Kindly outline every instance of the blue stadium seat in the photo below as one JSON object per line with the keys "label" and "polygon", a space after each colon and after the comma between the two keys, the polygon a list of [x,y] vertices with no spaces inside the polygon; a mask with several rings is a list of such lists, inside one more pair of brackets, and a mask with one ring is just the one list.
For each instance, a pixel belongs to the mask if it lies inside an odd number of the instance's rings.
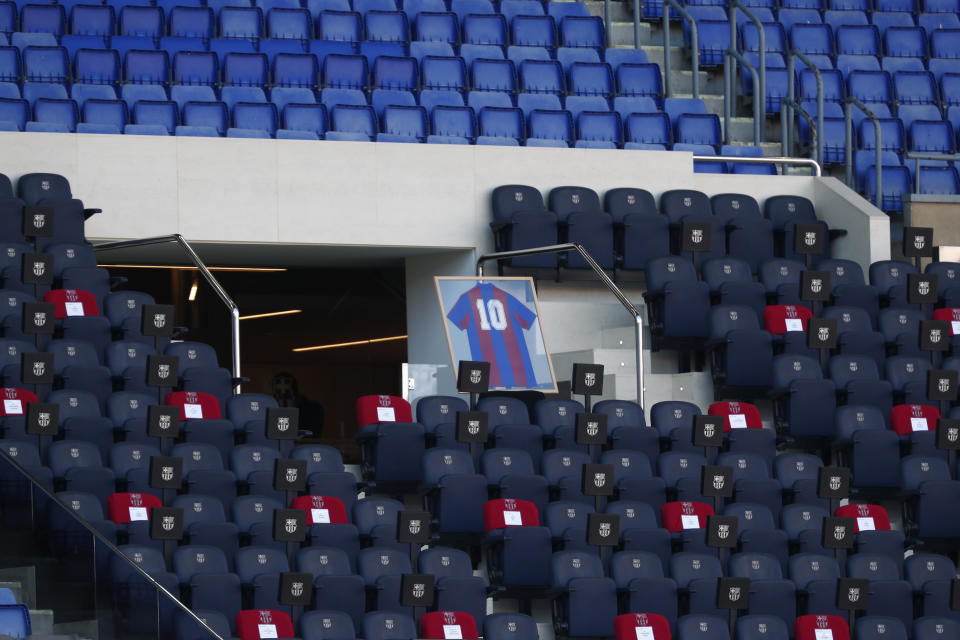
{"label": "blue stadium seat", "polygon": [[587,47],[597,49],[603,48],[605,41],[605,34],[602,20],[595,16],[575,16],[569,15],[562,18],[560,22],[560,44],[564,47]]}
{"label": "blue stadium seat", "polygon": [[364,16],[365,36],[366,40],[396,42],[408,42],[411,37],[406,15],[402,12],[396,11],[368,11]]}
{"label": "blue stadium seat", "polygon": [[317,39],[336,41],[357,42],[361,41],[361,17],[359,13],[340,11],[323,10],[317,17]]}
{"label": "blue stadium seat", "polygon": [[313,33],[312,18],[307,10],[299,8],[276,7],[269,10],[266,17],[266,34],[267,38],[286,40],[311,40]]}
{"label": "blue stadium seat", "polygon": [[436,11],[425,11],[415,14],[408,11],[407,16],[413,24],[413,40],[423,42],[443,43],[456,44],[459,40],[459,30],[457,17],[454,13],[447,12],[442,1]]}

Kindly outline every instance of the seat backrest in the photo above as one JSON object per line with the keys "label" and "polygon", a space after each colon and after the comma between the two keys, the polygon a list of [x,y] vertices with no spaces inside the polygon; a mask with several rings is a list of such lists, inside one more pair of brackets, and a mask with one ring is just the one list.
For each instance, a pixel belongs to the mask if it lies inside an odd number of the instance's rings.
{"label": "seat backrest", "polygon": [[799,589],[805,589],[810,582],[818,580],[824,580],[828,581],[835,580],[841,576],[840,568],[835,558],[830,556],[813,553],[800,553],[789,557],[789,570],[791,578]]}
{"label": "seat backrest", "polygon": [[941,416],[939,411],[935,406],[914,404],[895,405],[890,412],[890,427],[901,436],[916,432],[936,430],[937,422]]}
{"label": "seat backrest", "polygon": [[527,615],[516,613],[500,613],[488,615],[484,621],[484,639],[489,640],[538,640],[539,636],[536,623],[533,618]]}
{"label": "seat backrest", "polygon": [[421,637],[430,640],[443,640],[447,638],[461,638],[465,640],[474,640],[479,637],[476,622],[471,614],[458,611],[436,611],[423,614],[421,621]]}
{"label": "seat backrest", "polygon": [[291,503],[291,508],[306,510],[306,525],[321,524],[340,524],[349,522],[344,503],[339,499],[334,497],[321,495],[308,495],[295,497]]}
{"label": "seat backrest", "polygon": [[847,576],[874,581],[894,581],[903,579],[902,572],[896,560],[888,556],[883,555],[871,554],[861,552],[847,557]]}
{"label": "seat backrest", "polygon": [[668,502],[661,507],[661,515],[664,528],[673,533],[682,531],[686,529],[701,529],[706,527],[706,518],[714,513],[713,507],[705,503],[688,501]]}
{"label": "seat backrest", "polygon": [[66,317],[83,316],[99,316],[99,307],[95,296],[88,291],[69,289],[56,289],[47,292],[44,296],[44,301],[55,304],[55,319],[61,319]]}
{"label": "seat backrest", "polygon": [[588,552],[580,551],[561,551],[553,554],[552,558],[553,574],[553,585],[555,589],[563,590],[568,588],[571,580],[582,578],[604,578],[604,571],[599,556]]}
{"label": "seat backrest", "polygon": [[615,640],[636,640],[640,639],[647,640],[671,640],[670,622],[663,615],[652,613],[628,613],[617,616],[614,620]]}
{"label": "seat backrest", "polygon": [[677,189],[664,192],[660,197],[659,208],[662,213],[667,216],[671,223],[677,223],[684,217],[690,215],[712,215],[712,210],[710,199],[702,192],[686,189]]}
{"label": "seat backrest", "polygon": [[777,580],[782,579],[782,570],[779,560],[773,555],[766,553],[744,553],[733,554],[729,560],[729,575],[735,577],[744,577],[754,580]]}
{"label": "seat backrest", "polygon": [[489,427],[493,428],[502,424],[530,424],[530,418],[526,404],[521,400],[517,398],[497,396],[487,396],[477,402],[477,411],[486,411],[489,415]]}
{"label": "seat backrest", "polygon": [[608,432],[620,426],[632,426],[641,427],[646,426],[643,409],[636,402],[621,400],[605,400],[597,403],[593,406],[593,412],[603,414],[608,416]]}
{"label": "seat backrest", "polygon": [[292,622],[289,614],[282,611],[272,610],[243,610],[237,614],[235,623],[236,631],[240,640],[259,640],[264,637],[291,638],[295,636]]}
{"label": "seat backrest", "polygon": [[108,518],[116,524],[123,524],[135,521],[145,521],[149,519],[150,510],[155,507],[162,507],[163,505],[159,498],[150,494],[132,493],[113,493],[108,498]]}
{"label": "seat backrest", "polygon": [[456,422],[458,412],[467,412],[469,407],[464,399],[453,396],[433,395],[419,398],[416,407],[416,419],[418,423],[422,424],[428,429],[432,429],[440,424]]}
{"label": "seat backrest", "polygon": [[794,634],[795,640],[820,640],[828,636],[822,632],[827,629],[831,631],[830,637],[834,640],[850,640],[849,628],[845,619],[835,615],[803,615],[796,618],[794,625]]}
{"label": "seat backrest", "polygon": [[196,419],[221,419],[221,409],[219,400],[211,394],[202,392],[186,391],[178,391],[167,394],[164,404],[181,407],[181,421]]}
{"label": "seat backrest", "polygon": [[793,331],[807,331],[807,322],[812,316],[811,310],[805,306],[789,305],[768,305],[764,310],[764,327],[770,334],[781,335]]}
{"label": "seat backrest", "polygon": [[334,576],[344,576],[353,574],[352,561],[344,550],[333,547],[312,546],[299,549],[296,559],[296,566],[299,571],[310,573],[315,576],[327,575]]}
{"label": "seat backrest", "polygon": [[374,527],[385,524],[396,526],[398,513],[404,509],[403,504],[395,499],[378,497],[368,497],[353,503],[353,521],[362,535],[369,535]]}
{"label": "seat backrest", "polygon": [[446,547],[433,547],[420,553],[418,557],[418,567],[420,572],[434,575],[438,578],[449,577],[469,577],[473,576],[471,560],[468,554],[463,550]]}
{"label": "seat backrest", "polygon": [[359,571],[367,585],[375,585],[378,579],[384,576],[398,576],[412,571],[409,555],[395,548],[379,547],[368,547],[360,551],[357,561]]}
{"label": "seat backrest", "polygon": [[412,414],[410,404],[401,397],[386,395],[366,395],[358,398],[356,404],[358,426],[362,427],[369,424],[384,422],[395,422],[408,423],[412,421]]}
{"label": "seat backrest", "polygon": [[754,405],[750,403],[740,402],[717,402],[710,405],[707,411],[708,415],[725,416],[724,432],[734,429],[746,428],[755,429],[762,428],[762,419],[758,408]]}
{"label": "seat backrest", "polygon": [[909,582],[915,591],[921,592],[925,583],[932,580],[953,580],[956,575],[956,566],[952,559],[944,555],[929,553],[913,554],[905,559],[904,566],[905,579]]}
{"label": "seat backrest", "polygon": [[475,473],[474,461],[469,452],[461,449],[432,448],[425,451],[423,462],[424,482],[429,485],[436,485],[442,477],[449,475],[471,475]]}
{"label": "seat backrest", "polygon": [[839,517],[847,517],[854,518],[856,523],[855,532],[875,530],[890,530],[891,526],[889,517],[885,508],[879,505],[859,503],[841,506],[836,509],[836,515]]}
{"label": "seat backrest", "polygon": [[490,531],[505,528],[511,526],[540,526],[539,513],[534,503],[526,500],[512,499],[491,499],[484,503],[483,511],[485,531]]}

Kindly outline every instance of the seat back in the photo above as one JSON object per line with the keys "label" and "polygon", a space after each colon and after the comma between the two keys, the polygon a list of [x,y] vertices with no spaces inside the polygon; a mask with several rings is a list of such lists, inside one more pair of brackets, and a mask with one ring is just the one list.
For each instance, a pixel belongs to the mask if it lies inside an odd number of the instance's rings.
{"label": "seat back", "polygon": [[485,501],[483,509],[485,531],[491,531],[512,526],[540,526],[539,514],[535,504],[527,500],[509,499],[497,499]]}
{"label": "seat back", "polygon": [[164,404],[181,407],[180,417],[181,421],[196,419],[221,419],[221,409],[219,400],[211,394],[202,392],[186,391],[178,391],[167,394]]}
{"label": "seat back", "polygon": [[306,525],[321,524],[340,524],[349,522],[344,503],[338,498],[320,495],[308,495],[295,497],[291,503],[291,508],[306,510]]}
{"label": "seat back", "polygon": [[291,638],[295,636],[292,622],[289,614],[282,611],[272,610],[243,610],[237,614],[235,623],[236,631],[240,640],[259,640],[264,637],[285,638]]}
{"label": "seat back", "polygon": [[850,504],[837,508],[836,513],[837,517],[847,517],[854,518],[856,523],[855,531],[858,532],[876,530],[891,530],[891,526],[889,517],[885,508],[879,505],[859,503],[861,504]]}
{"label": "seat back", "polygon": [[150,494],[132,493],[113,493],[108,498],[108,518],[116,524],[124,524],[136,521],[145,521],[149,519],[150,510],[155,507],[162,507],[163,505],[159,498]]}
{"label": "seat back", "polygon": [[661,506],[661,515],[664,528],[673,533],[679,532],[688,529],[701,529],[706,527],[707,516],[714,515],[714,508],[706,503],[687,501],[669,502]]}
{"label": "seat back", "polygon": [[437,611],[424,614],[421,619],[421,637],[430,640],[442,640],[457,637],[466,640],[474,640],[479,637],[476,623],[470,614],[458,611]]}
{"label": "seat back", "polygon": [[386,395],[367,395],[358,398],[356,404],[358,426],[362,427],[369,424],[384,422],[396,422],[407,423],[412,422],[412,411],[409,403],[401,397]]}

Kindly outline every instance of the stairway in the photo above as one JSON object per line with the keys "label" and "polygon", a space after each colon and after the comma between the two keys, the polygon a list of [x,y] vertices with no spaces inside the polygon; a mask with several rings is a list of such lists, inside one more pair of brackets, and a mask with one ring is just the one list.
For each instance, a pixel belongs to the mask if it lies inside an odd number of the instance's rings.
{"label": "stairway", "polygon": [[[691,52],[684,42],[681,22],[671,20],[670,27],[671,75],[672,97],[692,98],[692,78]],[[634,31],[632,11],[632,2],[613,1],[611,5],[612,24],[608,25],[612,46],[619,48],[634,48]],[[719,116],[723,127],[724,96],[723,91],[723,67],[699,70],[699,90],[708,112]],[[731,122],[730,143],[736,145],[753,145],[752,96],[740,96]],[[640,21],[641,47],[650,61],[659,64],[663,73],[663,37],[662,24],[658,21],[653,23]],[[765,142],[759,145],[766,156],[781,156],[779,119],[768,117],[765,126]],[[587,0],[586,4],[592,15],[604,16],[604,3],[599,0]],[[809,173],[805,168],[801,173]]]}
{"label": "stairway", "polygon": [[[637,400],[636,375],[635,326],[630,313],[604,288],[595,282],[556,282],[538,281],[537,285],[541,319],[546,345],[550,353],[557,381],[570,381],[573,363],[603,364],[604,368],[604,393],[591,399],[595,401],[606,399]],[[643,323],[643,360],[645,388],[645,407],[666,400],[687,400],[706,407],[713,399],[712,381],[708,371],[683,373],[678,372],[676,352],[670,351],[652,352],[646,310],[639,286],[624,285],[620,288],[640,312]]]}

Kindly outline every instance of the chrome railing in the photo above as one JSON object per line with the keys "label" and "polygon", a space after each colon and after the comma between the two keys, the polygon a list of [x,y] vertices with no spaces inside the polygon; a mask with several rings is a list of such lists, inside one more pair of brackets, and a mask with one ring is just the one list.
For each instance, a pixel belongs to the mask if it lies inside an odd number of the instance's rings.
{"label": "chrome railing", "polygon": [[781,109],[780,117],[787,119],[788,135],[792,141],[793,117],[793,105],[796,101],[795,90],[795,59],[799,58],[815,75],[817,86],[817,111],[816,120],[817,124],[816,149],[816,162],[822,166],[823,162],[823,121],[824,117],[823,108],[824,96],[822,75],[814,63],[802,52],[796,49],[792,49],[787,54],[788,99],[786,113]]}
{"label": "chrome railing", "polygon": [[[146,582],[156,591],[157,597],[156,608],[143,621],[157,631],[155,635],[151,631],[147,634],[159,640],[171,637],[170,629],[162,628],[166,625],[173,626],[173,620],[162,618],[161,611],[169,612],[171,607],[175,610],[191,619],[197,630],[209,635],[209,640],[229,640],[219,635],[202,619],[181,602],[178,595],[173,594],[117,547],[114,543],[62,501],[57,494],[46,487],[31,473],[8,454],[7,448],[0,449],[0,473],[9,479],[11,473],[21,475],[29,484],[28,500],[31,514],[35,515],[41,511],[41,502],[45,508],[49,502],[69,516],[82,531],[90,536],[94,543],[93,553],[96,557],[96,545],[102,545],[109,555],[110,561],[118,560],[126,563],[136,576]],[[98,581],[104,578],[98,575],[94,564],[91,568],[90,583],[86,586],[96,593]],[[116,613],[111,606],[100,609],[94,597],[94,608],[97,609],[96,616]],[[29,526],[36,527],[36,517]],[[142,632],[134,637],[145,638]],[[6,470],[2,465],[9,465],[10,471]],[[29,562],[28,557],[24,556],[24,561]],[[34,531],[32,535],[37,536],[38,532]],[[82,609],[83,605],[74,603]],[[8,496],[6,500],[14,500]]]}
{"label": "chrome railing", "polygon": [[920,193],[920,160],[949,161],[960,161],[960,154],[925,153],[921,152],[907,152],[904,158],[915,160],[914,175],[914,193]]}
{"label": "chrome railing", "polygon": [[634,319],[635,331],[635,349],[637,380],[637,403],[644,408],[644,372],[642,356],[643,339],[642,334],[642,316],[639,310],[635,307],[586,250],[579,243],[565,243],[560,244],[520,250],[498,252],[494,253],[481,255],[476,261],[476,273],[477,277],[483,277],[483,263],[490,260],[501,260],[518,257],[548,253],[556,253],[572,251],[576,251],[588,265],[597,277],[617,299]]}
{"label": "chrome railing", "polygon": [[179,233],[170,235],[124,241],[102,243],[94,246],[95,252],[152,245],[172,242],[177,244],[184,252],[203,277],[206,282],[210,285],[227,308],[231,316],[231,375],[235,382],[234,393],[239,394],[241,390],[239,380],[241,376],[240,369],[241,364],[240,349],[240,314],[237,306],[190,245]]}
{"label": "chrome railing", "polygon": [[690,24],[691,41],[692,94],[695,99],[699,99],[699,38],[697,25],[690,13],[676,0],[664,0],[662,20],[664,68],[663,67],[665,97],[672,97],[671,76],[669,12],[670,7],[675,8],[684,20]]}
{"label": "chrome railing", "polygon": [[[752,10],[739,0],[729,0],[728,9],[730,29],[730,47],[735,58],[750,69],[752,65],[747,64],[743,58],[737,54],[737,26],[736,13],[739,8],[756,26],[758,31],[760,52],[759,61],[759,68],[754,76],[754,91],[755,145],[760,143],[755,141],[761,138],[759,132],[765,129],[766,111],[766,41],[764,25]],[[735,98],[736,66],[728,59],[729,54],[725,56],[724,73],[724,88],[725,104],[730,104],[729,109],[725,108],[725,120],[733,111],[734,105],[731,101]],[[729,120],[725,121],[725,131],[729,130]],[[758,129],[757,118],[760,125],[764,125],[764,129]],[[756,109],[758,101],[760,106],[759,110]]]}
{"label": "chrome railing", "polygon": [[[735,69],[735,65],[729,60],[732,58],[739,62],[750,72],[753,80],[753,86],[756,87],[760,84],[758,80],[760,76],[754,66],[739,52],[732,48],[725,53],[724,122],[724,143],[731,144],[730,134],[732,113],[734,109],[736,98],[736,73],[727,74],[728,69]],[[753,129],[754,145],[758,145],[762,142],[761,135],[761,123],[765,123],[762,113],[761,105],[765,103],[765,99],[757,100],[755,91],[755,98],[753,102]]]}
{"label": "chrome railing", "polygon": [[812,144],[810,150],[811,160],[816,161],[816,157],[817,139],[819,135],[814,118],[795,100],[788,97],[781,98],[781,155],[785,157],[789,157],[794,145],[792,127],[788,127],[788,120],[784,115],[788,105],[807,122],[811,133]]}
{"label": "chrome railing", "polygon": [[821,165],[812,159],[784,157],[755,157],[733,156],[713,156],[693,155],[694,162],[725,162],[751,164],[767,164],[790,165],[805,166],[811,169],[812,174],[817,177],[822,176]]}
{"label": "chrome railing", "polygon": [[875,143],[875,162],[876,198],[875,204],[878,208],[882,208],[883,195],[882,186],[882,135],[879,120],[875,114],[863,103],[858,99],[852,96],[844,99],[846,172],[846,184],[853,189],[855,184],[854,177],[853,138],[852,113],[853,107],[857,107],[873,122]]}

